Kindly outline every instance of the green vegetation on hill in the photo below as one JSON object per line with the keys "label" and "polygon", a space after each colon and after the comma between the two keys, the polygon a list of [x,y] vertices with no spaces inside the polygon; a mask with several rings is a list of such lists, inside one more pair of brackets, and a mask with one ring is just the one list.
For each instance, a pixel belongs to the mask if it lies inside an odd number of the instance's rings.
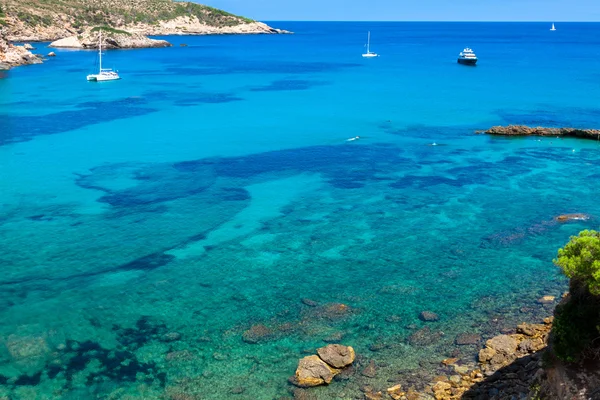
{"label": "green vegetation on hill", "polygon": [[558,251],[558,258],[554,261],[570,279],[570,287],[569,296],[558,305],[555,311],[555,318],[552,331],[553,338],[552,343],[554,353],[562,360],[572,362],[588,358],[597,358],[600,354],[600,293],[600,232],[589,230],[584,230],[577,236],[573,236],[568,244]]}
{"label": "green vegetation on hill", "polygon": [[167,21],[180,17],[197,17],[199,21],[207,25],[218,27],[233,26],[254,21],[231,14],[224,11],[200,4],[188,2],[177,2],[170,0],[4,0],[6,13],[16,16],[27,24],[34,26],[48,26],[57,21],[68,19],[74,27],[95,26],[103,25],[120,27],[134,23],[156,24],[160,21]]}
{"label": "green vegetation on hill", "polygon": [[6,18],[6,14],[5,14],[3,9],[1,5],[0,8],[0,27],[6,25],[5,18]]}
{"label": "green vegetation on hill", "polygon": [[92,29],[91,32],[95,32],[99,31],[116,34],[121,34],[131,36],[131,33],[130,33],[126,31],[115,29],[111,27],[107,26],[99,26]]}

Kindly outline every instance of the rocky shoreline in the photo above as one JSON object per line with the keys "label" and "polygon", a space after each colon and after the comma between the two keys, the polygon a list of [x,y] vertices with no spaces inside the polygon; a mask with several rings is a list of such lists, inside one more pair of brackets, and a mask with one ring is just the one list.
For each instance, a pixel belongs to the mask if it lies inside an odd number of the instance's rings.
{"label": "rocky shoreline", "polygon": [[522,125],[510,125],[508,126],[496,126],[484,131],[477,131],[478,134],[484,133],[485,134],[501,136],[537,136],[560,137],[569,137],[584,138],[598,140],[600,137],[600,130],[593,129],[561,128],[531,127]]}
{"label": "rocky shoreline", "polygon": [[[211,26],[203,23],[195,17],[179,17],[172,20],[160,22],[156,24],[146,24],[142,23],[113,26],[114,28],[138,35],[149,36],[190,35],[237,35],[260,34],[291,34],[292,32],[271,27],[261,22],[256,21],[243,23],[231,26]],[[30,26],[17,18],[8,16],[6,20],[7,32],[7,39],[12,42],[51,42],[80,35],[91,27],[82,29],[73,27],[70,23],[57,23],[47,26]]]}
{"label": "rocky shoreline", "polygon": [[26,46],[16,46],[11,44],[4,36],[4,32],[0,30],[0,70],[7,70],[13,67],[17,66],[33,64],[38,64],[42,62],[41,57],[33,54]]}
{"label": "rocky shoreline", "polygon": [[[124,32],[113,32],[103,35],[102,42],[103,49],[121,49],[144,48],[159,48],[173,46],[165,40],[151,39],[141,34],[133,34]],[[96,49],[99,45],[99,31],[93,31],[88,29],[85,33],[58,40],[51,43],[48,47],[55,48],[90,49]]]}
{"label": "rocky shoreline", "polygon": [[[547,346],[553,318],[549,317],[541,324],[519,324],[513,332],[496,336],[486,341],[484,348],[480,350],[477,358],[448,358],[441,361],[432,380],[421,385],[423,389],[418,389],[413,385],[391,379],[389,387],[379,387],[365,386],[360,389],[365,400],[391,399],[396,400],[439,400],[482,399],[491,400],[528,398],[536,388],[540,388],[546,373],[543,367],[542,357]],[[355,373],[350,368],[356,357],[352,347],[335,344],[318,349],[317,355],[304,357],[299,362],[296,374],[288,380],[291,384],[300,388],[294,391],[294,398],[310,399],[310,387],[330,384],[338,374]],[[371,360],[359,374],[366,376],[374,375],[375,367]]]}

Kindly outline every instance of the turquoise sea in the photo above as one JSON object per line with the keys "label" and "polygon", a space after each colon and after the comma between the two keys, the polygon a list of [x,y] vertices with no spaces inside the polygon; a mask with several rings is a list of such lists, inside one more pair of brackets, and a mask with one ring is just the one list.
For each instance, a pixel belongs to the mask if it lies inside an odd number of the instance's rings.
{"label": "turquoise sea", "polygon": [[[296,35],[169,37],[173,48],[106,52],[105,62],[121,72],[122,81],[97,84],[84,80],[95,64],[95,52],[62,50],[42,65],[14,68],[0,78],[0,399],[291,399],[294,389],[286,380],[294,373],[298,359],[331,341],[353,346],[358,354],[357,365],[329,385],[294,395],[320,398],[360,399],[365,384],[379,391],[398,383],[418,387],[436,373],[441,359],[455,355],[471,363],[480,345],[456,346],[455,337],[462,333],[480,334],[484,340],[523,321],[538,322],[554,308],[535,303],[543,294],[559,297],[568,287],[552,261],[557,249],[580,230],[598,228],[600,143],[592,140],[520,138],[510,139],[474,134],[493,125],[518,124],[600,128],[600,24],[557,23],[557,32],[549,32],[550,23],[323,23],[271,22],[273,26],[294,31]],[[476,68],[457,65],[456,56],[467,45],[481,58]],[[590,220],[558,224],[557,214],[588,213]],[[360,57],[370,29],[375,60]],[[419,312],[427,310],[439,314],[438,322],[421,322]],[[372,360],[377,369],[374,378],[360,373]],[[36,44],[39,53],[47,54],[46,44]]]}

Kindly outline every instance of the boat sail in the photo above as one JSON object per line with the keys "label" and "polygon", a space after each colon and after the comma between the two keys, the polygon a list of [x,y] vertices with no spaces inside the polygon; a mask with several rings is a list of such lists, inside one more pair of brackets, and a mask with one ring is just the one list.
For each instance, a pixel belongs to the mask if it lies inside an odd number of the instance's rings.
{"label": "boat sail", "polygon": [[375,53],[370,51],[370,30],[368,33],[367,52],[364,54],[362,54],[362,57],[367,58],[378,57],[378,54]]}
{"label": "boat sail", "polygon": [[87,80],[90,81],[96,82],[117,80],[121,79],[117,72],[116,72],[111,69],[102,68],[102,32],[100,29],[99,36],[99,70],[98,74],[91,74],[87,76]]}
{"label": "boat sail", "polygon": [[551,27],[550,31],[556,31],[556,29],[554,23],[552,23],[552,27]]}

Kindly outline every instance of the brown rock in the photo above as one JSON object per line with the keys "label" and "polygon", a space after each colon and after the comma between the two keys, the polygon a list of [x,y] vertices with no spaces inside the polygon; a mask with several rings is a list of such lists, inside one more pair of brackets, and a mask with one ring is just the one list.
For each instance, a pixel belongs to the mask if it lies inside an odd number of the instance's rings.
{"label": "brown rock", "polygon": [[486,346],[494,350],[498,353],[507,354],[512,354],[516,351],[518,343],[513,337],[506,335],[500,335],[490,339],[486,342]]}
{"label": "brown rock", "polygon": [[560,215],[555,218],[557,222],[567,222],[575,220],[587,220],[590,218],[589,215],[581,213],[574,213],[572,214],[566,214]]}
{"label": "brown rock", "polygon": [[401,384],[397,384],[397,385],[391,387],[387,389],[387,392],[390,397],[394,400],[399,400],[405,394],[403,393]]}
{"label": "brown rock", "polygon": [[355,353],[352,347],[335,344],[330,344],[330,345],[320,348],[317,351],[319,357],[324,361],[331,366],[335,368],[343,368],[353,363],[355,359]]}
{"label": "brown rock", "polygon": [[496,352],[494,349],[488,348],[487,347],[479,351],[479,361],[483,363],[487,362],[493,358],[496,354]]}
{"label": "brown rock", "polygon": [[450,358],[442,360],[442,364],[447,366],[456,363],[459,359],[457,358]]}
{"label": "brown rock", "polygon": [[477,334],[462,333],[457,336],[455,340],[455,344],[458,345],[469,345],[478,344],[482,339],[481,335]]}
{"label": "brown rock", "polygon": [[295,376],[297,385],[301,387],[310,387],[325,384],[329,384],[338,371],[331,367],[316,355],[308,356],[301,359],[297,368]]}
{"label": "brown rock", "polygon": [[548,331],[548,326],[543,324],[526,324],[524,323],[517,326],[517,333],[523,334],[524,335],[533,337],[534,336],[538,336]]}
{"label": "brown rock", "polygon": [[375,364],[373,360],[371,360],[367,366],[362,370],[361,374],[369,378],[374,378],[376,375],[376,368]]}
{"label": "brown rock", "polygon": [[365,392],[364,394],[364,398],[367,400],[380,400],[384,397],[383,396],[382,392]]}
{"label": "brown rock", "polygon": [[555,298],[556,297],[547,295],[548,296],[544,296],[536,301],[539,304],[552,304],[555,300]]}
{"label": "brown rock", "polygon": [[434,322],[439,320],[439,316],[437,314],[430,311],[422,311],[419,315],[419,319],[426,322]]}

